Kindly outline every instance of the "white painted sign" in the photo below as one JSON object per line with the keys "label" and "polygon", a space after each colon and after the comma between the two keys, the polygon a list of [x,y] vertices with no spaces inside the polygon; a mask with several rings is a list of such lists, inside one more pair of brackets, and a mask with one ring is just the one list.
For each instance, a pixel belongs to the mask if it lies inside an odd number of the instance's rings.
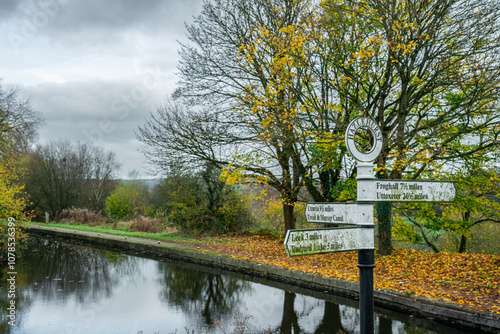
{"label": "white painted sign", "polygon": [[453,182],[443,181],[444,182],[428,181],[396,180],[358,180],[358,201],[361,202],[450,202],[454,200],[456,195],[456,189]]}
{"label": "white painted sign", "polygon": [[[382,133],[380,128],[376,122],[372,119],[367,117],[359,117],[354,120],[348,125],[345,136],[345,140],[347,148],[350,153],[357,161],[364,162],[373,162],[377,158],[380,153],[382,149],[383,143]],[[359,150],[355,142],[356,137],[356,133],[362,129],[366,129],[371,132],[374,141],[373,146],[368,152],[363,152]]]}
{"label": "white painted sign", "polygon": [[326,253],[348,251],[364,249],[374,249],[374,235],[373,228],[353,227],[346,227],[342,228],[315,229],[293,230],[288,230],[284,244],[288,256],[308,255]]}
{"label": "white painted sign", "polygon": [[308,222],[318,223],[345,224],[365,224],[371,221],[372,217],[357,217],[360,211],[356,203],[307,203],[305,214]]}

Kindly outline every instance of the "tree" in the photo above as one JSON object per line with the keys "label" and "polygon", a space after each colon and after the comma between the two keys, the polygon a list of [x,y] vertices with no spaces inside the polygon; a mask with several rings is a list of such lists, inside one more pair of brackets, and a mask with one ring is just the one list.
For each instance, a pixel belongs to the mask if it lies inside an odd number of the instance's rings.
{"label": "tree", "polygon": [[498,196],[500,177],[497,170],[491,167],[491,161],[484,157],[473,159],[467,159],[459,169],[450,173],[446,177],[454,180],[457,188],[457,199],[452,203],[439,205],[423,204],[404,205],[397,209],[401,215],[396,222],[394,233],[398,236],[414,243],[422,242],[437,253],[441,250],[437,240],[444,234],[452,232],[459,235],[459,243],[456,250],[460,253],[466,252],[469,233],[474,226],[488,222],[495,223],[500,223],[500,203]]}
{"label": "tree", "polygon": [[[19,252],[19,248],[23,246],[27,239],[24,223],[30,220],[32,214],[27,209],[28,201],[22,181],[22,177],[26,171],[19,163],[23,155],[36,137],[38,128],[42,123],[40,115],[32,109],[29,100],[23,101],[14,89],[6,90],[0,85],[0,239],[0,261],[7,260],[7,253]],[[17,241],[15,247],[9,246],[12,237]]]}
{"label": "tree", "polygon": [[13,152],[25,154],[37,138],[39,128],[43,123],[42,116],[36,111],[32,107],[29,100],[22,100],[18,95],[17,89],[5,89],[0,85],[0,156],[4,156]]}
{"label": "tree", "polygon": [[117,170],[119,169],[119,164],[116,160],[116,155],[110,151],[105,151],[101,148],[87,144],[88,154],[88,170],[86,180],[85,191],[87,207],[93,210],[102,210],[105,204],[106,198],[116,185],[113,179]]}
{"label": "tree", "polygon": [[[448,163],[464,157],[477,156],[498,150],[499,143],[500,117],[498,105],[500,71],[498,57],[500,42],[498,36],[500,4],[496,2],[473,0],[422,0],[394,1],[368,0],[364,1],[329,1],[324,3],[323,33],[318,41],[320,52],[329,56],[327,72],[331,74],[331,88],[342,108],[347,104],[359,114],[370,116],[378,122],[383,132],[384,147],[377,161],[378,171],[384,177],[400,180],[406,172],[405,178],[415,179],[425,176],[427,172],[442,169]],[[387,254],[387,250],[379,249],[382,254]]]}
{"label": "tree", "polygon": [[[287,55],[282,50],[296,26],[305,15],[309,15],[306,1],[254,1],[219,0],[205,3],[201,14],[192,25],[187,26],[189,38],[192,44],[182,46],[180,70],[181,81],[174,95],[176,99],[192,109],[184,113],[180,107],[171,105],[158,111],[158,116],[153,115],[143,128],[139,129],[139,139],[146,144],[145,152],[151,161],[162,166],[171,164],[172,158],[192,162],[201,159],[225,170],[227,182],[266,184],[278,190],[283,201],[285,231],[294,227],[294,205],[297,200],[302,183],[300,173],[304,148],[299,141],[302,136],[295,126],[300,121],[298,117],[298,104],[292,91],[299,88],[303,75],[289,68]],[[211,111],[203,107],[209,104]]]}
{"label": "tree", "polygon": [[44,212],[48,212],[52,217],[56,216],[64,209],[74,207],[86,207],[96,210],[103,210],[104,202],[113,186],[112,177],[118,166],[114,153],[105,151],[98,147],[86,143],[72,144],[66,140],[59,140],[40,145],[27,158],[26,165],[29,172],[25,180],[27,191],[31,198],[33,208],[39,218],[43,216]]}
{"label": "tree", "polygon": [[[384,146],[377,163],[379,175],[385,178],[421,178],[451,161],[479,152],[486,154],[498,149],[499,119],[498,107],[499,71],[497,56],[500,41],[497,37],[499,4],[477,0],[405,1],[358,0],[354,1],[323,1],[318,8],[313,1],[279,1],[236,2],[219,0],[205,5],[202,13],[187,30],[192,44],[182,46],[181,81],[174,96],[190,110],[179,113],[179,108],[169,106],[143,128],[142,138],[149,148],[156,146],[165,149],[162,155],[152,149],[150,156],[157,160],[176,149],[185,161],[210,159],[227,170],[228,181],[263,183],[274,187],[283,195],[286,230],[293,227],[293,206],[303,185],[317,202],[354,199],[355,164],[347,156],[343,139],[346,127],[353,118],[363,115],[371,117],[378,122],[383,132]],[[390,252],[390,239],[379,243],[389,247],[379,249],[382,255]],[[390,238],[390,220],[381,225],[389,227],[380,235]],[[183,139],[183,144],[165,142]]]}
{"label": "tree", "polygon": [[[16,170],[19,167],[12,163],[8,163],[4,157],[0,166],[0,256],[0,262],[6,262],[8,258],[8,253],[12,254],[16,253],[19,254],[20,248],[24,246],[27,241],[28,236],[25,230],[25,223],[31,219],[29,212],[26,212],[27,200],[23,187],[17,178],[20,172]],[[13,241],[11,240],[15,240],[15,246]]]}

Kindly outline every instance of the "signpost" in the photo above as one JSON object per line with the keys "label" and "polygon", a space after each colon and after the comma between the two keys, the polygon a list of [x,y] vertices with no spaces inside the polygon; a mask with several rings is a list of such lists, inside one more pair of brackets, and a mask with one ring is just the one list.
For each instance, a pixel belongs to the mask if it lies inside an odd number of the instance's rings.
{"label": "signpost", "polygon": [[349,224],[353,225],[358,223],[358,209],[356,203],[308,203],[306,207],[305,215],[308,222],[331,224]]}
{"label": "signpost", "polygon": [[[406,180],[375,180],[373,170],[375,166],[373,163],[380,153],[383,145],[382,133],[377,123],[372,119],[365,117],[360,117],[350,122],[345,135],[345,140],[348,151],[353,156],[357,163],[357,203],[308,203],[306,209],[306,217],[309,222],[342,225],[347,226],[320,229],[288,230],[285,240],[285,248],[289,256],[294,256],[357,250],[360,275],[359,287],[360,329],[360,334],[373,334],[374,330],[373,307],[374,309],[373,292],[374,244],[374,232],[373,203],[378,202],[452,202],[456,195],[456,190],[453,182],[414,181]],[[373,140],[371,149],[366,152],[360,151],[356,143],[356,138],[359,131],[364,131],[365,139],[367,130]]]}
{"label": "signpost", "polygon": [[454,200],[456,193],[454,182],[415,181],[409,180],[378,180],[372,181],[358,180],[358,185],[360,192],[358,192],[358,202],[450,202]]}
{"label": "signpost", "polygon": [[291,230],[287,235],[284,243],[287,254],[291,257],[301,255],[309,255],[334,252],[358,250],[370,248],[373,248],[373,230],[369,228],[361,228],[352,226],[352,227],[316,229]]}

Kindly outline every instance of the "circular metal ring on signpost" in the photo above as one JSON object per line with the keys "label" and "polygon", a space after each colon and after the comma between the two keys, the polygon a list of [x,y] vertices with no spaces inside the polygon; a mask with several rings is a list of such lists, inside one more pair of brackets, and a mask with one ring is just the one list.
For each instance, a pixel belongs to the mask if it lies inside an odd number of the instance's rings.
{"label": "circular metal ring on signpost", "polygon": [[[352,156],[359,162],[373,162],[377,158],[380,153],[382,149],[383,143],[382,133],[380,128],[377,123],[373,120],[367,117],[360,117],[355,119],[348,125],[347,130],[345,136],[345,140],[347,148]],[[374,141],[372,148],[366,153],[359,150],[355,143],[356,133],[361,129],[366,129],[370,131],[373,137]]]}

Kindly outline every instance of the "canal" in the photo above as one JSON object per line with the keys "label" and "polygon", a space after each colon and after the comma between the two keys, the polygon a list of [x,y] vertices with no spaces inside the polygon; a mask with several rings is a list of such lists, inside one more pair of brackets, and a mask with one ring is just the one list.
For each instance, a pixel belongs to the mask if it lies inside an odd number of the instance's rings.
{"label": "canal", "polygon": [[[6,267],[3,271],[1,291],[2,320],[0,333],[72,334],[103,333],[157,334],[186,333],[359,333],[359,313],[356,301],[247,276],[230,273],[207,267],[162,259],[146,258],[138,254],[126,254],[47,237],[31,236],[28,249],[16,265],[17,274],[16,289],[16,326],[10,326],[7,322]],[[427,319],[415,319],[410,316],[376,308],[375,328],[377,333],[447,333],[465,333]]]}

